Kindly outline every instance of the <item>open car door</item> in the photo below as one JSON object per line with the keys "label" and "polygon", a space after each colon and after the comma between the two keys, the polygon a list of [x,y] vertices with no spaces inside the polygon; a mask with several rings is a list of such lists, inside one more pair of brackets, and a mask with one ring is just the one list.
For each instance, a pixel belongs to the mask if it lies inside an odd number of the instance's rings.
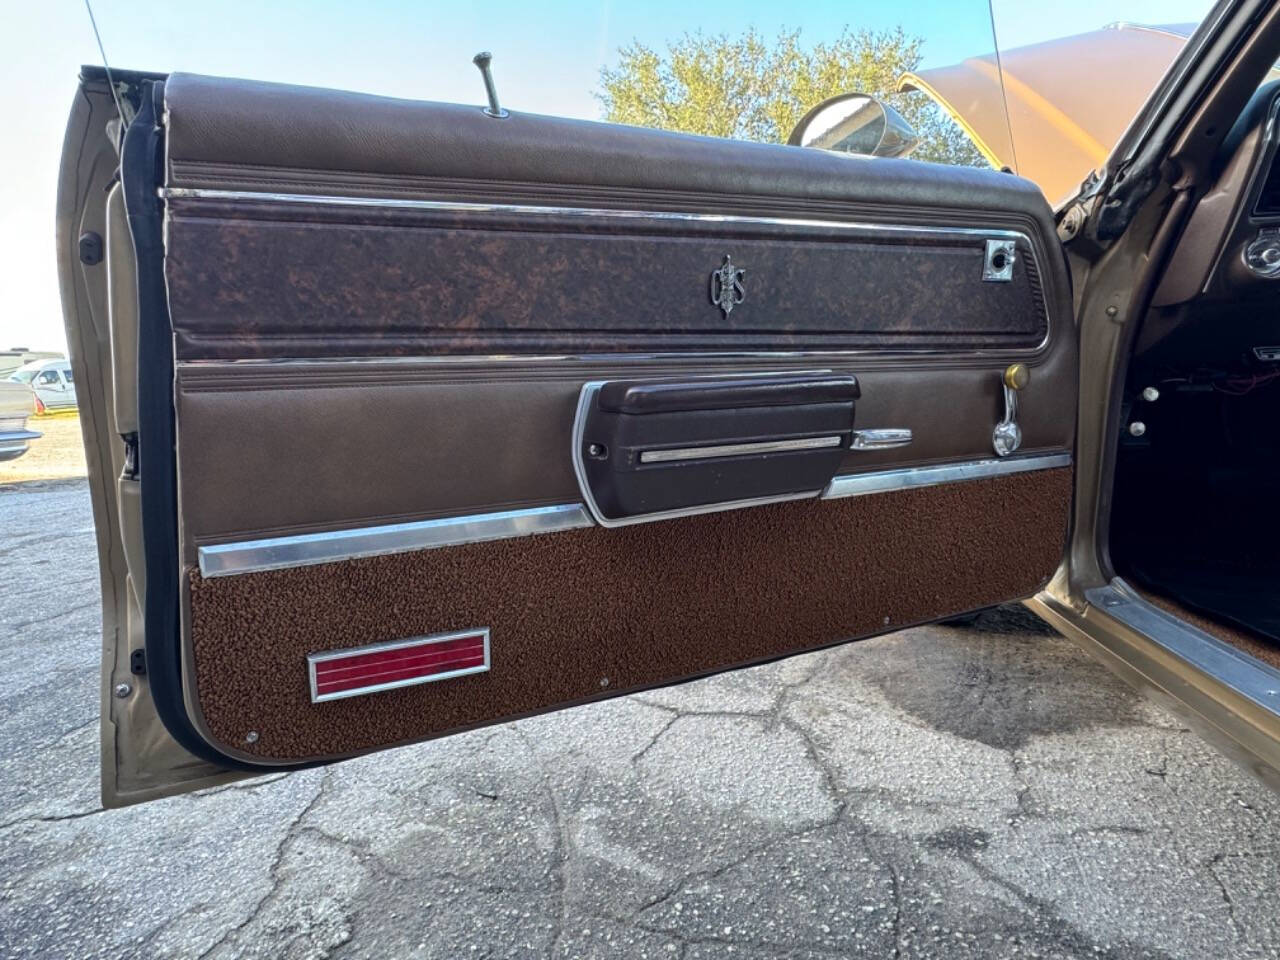
{"label": "open car door", "polygon": [[1011,175],[512,113],[192,75],[114,74],[128,122],[121,134],[105,77],[86,70],[70,121],[58,203],[63,294],[85,426],[104,583],[103,788],[107,805],[122,805],[235,777],[328,762],[799,653],[1033,595],[1060,565],[1069,516],[1078,371],[1067,274],[1048,206],[1035,186]]}

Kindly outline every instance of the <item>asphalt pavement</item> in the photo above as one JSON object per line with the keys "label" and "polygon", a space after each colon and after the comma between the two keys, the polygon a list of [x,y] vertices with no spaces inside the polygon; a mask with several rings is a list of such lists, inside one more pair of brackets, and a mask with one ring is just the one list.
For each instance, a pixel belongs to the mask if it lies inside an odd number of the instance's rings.
{"label": "asphalt pavement", "polygon": [[923,627],[813,655],[352,761],[117,811],[101,811],[98,800],[98,578],[86,484],[63,481],[0,487],[0,958],[414,957],[805,958],[858,957],[1274,957],[1280,954],[1280,799],[1018,606],[988,613],[971,628]]}

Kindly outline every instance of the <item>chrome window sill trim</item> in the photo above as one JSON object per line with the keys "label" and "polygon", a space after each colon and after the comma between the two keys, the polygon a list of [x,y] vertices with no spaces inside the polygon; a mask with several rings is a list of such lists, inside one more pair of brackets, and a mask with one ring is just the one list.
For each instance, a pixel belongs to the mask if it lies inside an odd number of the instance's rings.
{"label": "chrome window sill trim", "polygon": [[204,578],[244,574],[578,529],[596,526],[614,527],[822,496],[827,499],[921,487],[1071,465],[1071,455],[1066,453],[1018,457],[837,476],[825,491],[710,505],[598,524],[584,503],[577,503],[308,534],[301,534],[198,547],[198,569]]}
{"label": "chrome window sill trim", "polygon": [[260,202],[410,210],[476,214],[504,214],[521,216],[644,221],[690,222],[732,225],[757,225],[791,227],[814,227],[869,235],[888,234],[1020,239],[1031,245],[1030,236],[1022,231],[1003,228],[957,227],[799,217],[783,217],[613,208],[384,198],[198,188],[167,187],[157,189],[160,199],[188,199],[236,202]]}
{"label": "chrome window sill trim", "polygon": [[1280,671],[1146,601],[1121,578],[1116,578],[1108,585],[1087,590],[1085,596],[1089,603],[1108,616],[1123,623],[1175,657],[1221,682],[1266,711],[1280,717]]}
{"label": "chrome window sill trim", "polygon": [[563,531],[592,526],[592,521],[581,504],[566,504],[474,515],[308,534],[284,536],[198,547],[198,564],[201,575],[207,578],[304,566],[346,560]]}
{"label": "chrome window sill trim", "polygon": [[906,468],[836,476],[822,495],[822,499],[833,499],[979,479],[1031,471],[1070,466],[1072,460],[1070,452],[1035,454],[998,459],[988,459],[938,465]]}

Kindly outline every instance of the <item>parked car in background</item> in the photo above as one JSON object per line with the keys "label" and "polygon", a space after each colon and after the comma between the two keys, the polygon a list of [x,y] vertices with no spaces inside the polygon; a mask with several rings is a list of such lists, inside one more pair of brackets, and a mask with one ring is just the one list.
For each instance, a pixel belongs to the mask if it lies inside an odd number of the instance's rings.
{"label": "parked car in background", "polygon": [[47,360],[36,360],[21,366],[8,377],[10,381],[29,385],[35,396],[36,411],[75,408],[77,403],[73,373],[69,362],[64,358]]}
{"label": "parked car in background", "polygon": [[57,352],[45,351],[34,351],[21,346],[0,350],[0,379],[8,379],[11,374],[24,365],[40,360],[62,359],[63,355]]}
{"label": "parked car in background", "polygon": [[30,441],[41,436],[38,432],[27,430],[27,419],[34,409],[33,392],[24,384],[0,380],[0,462],[16,459],[26,452]]}

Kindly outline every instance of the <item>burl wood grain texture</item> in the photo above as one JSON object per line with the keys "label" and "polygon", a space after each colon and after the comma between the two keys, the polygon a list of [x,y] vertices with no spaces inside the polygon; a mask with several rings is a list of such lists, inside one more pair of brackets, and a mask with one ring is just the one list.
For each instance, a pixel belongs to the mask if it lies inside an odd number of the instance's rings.
{"label": "burl wood grain texture", "polygon": [[[174,200],[168,231],[166,274],[179,359],[447,354],[600,352],[691,349],[1029,348],[1043,341],[1048,326],[1039,275],[1030,248],[1021,243],[1012,283],[983,282],[984,238],[910,232],[868,236],[815,227],[642,222],[487,215]],[[710,300],[710,275],[728,254],[744,271],[744,300],[727,316]]]}

